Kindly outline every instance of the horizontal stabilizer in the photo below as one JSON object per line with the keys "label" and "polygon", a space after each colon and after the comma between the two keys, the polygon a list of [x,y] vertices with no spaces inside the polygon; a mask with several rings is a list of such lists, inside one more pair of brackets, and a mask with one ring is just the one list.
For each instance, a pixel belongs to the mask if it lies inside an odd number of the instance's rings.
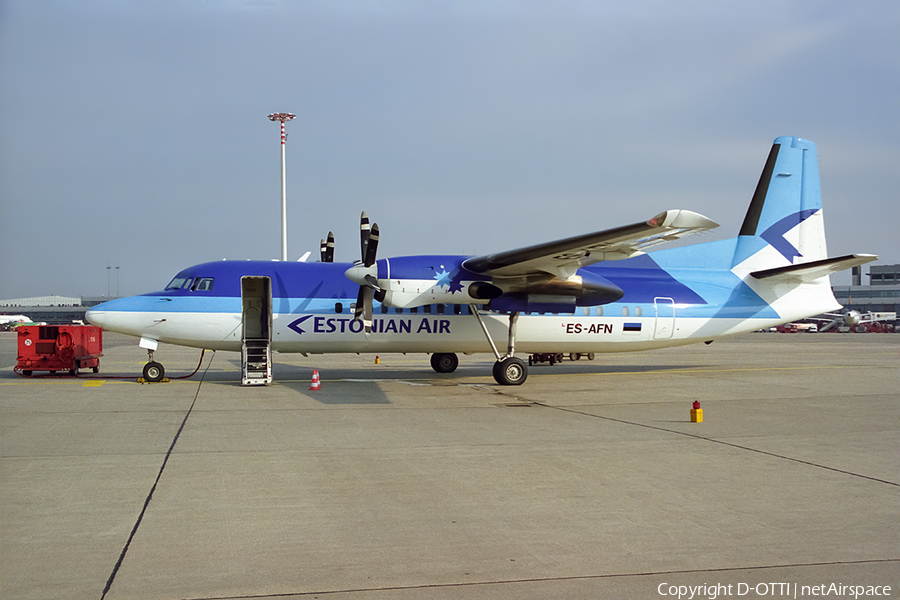
{"label": "horizontal stabilizer", "polygon": [[878,256],[867,254],[856,254],[799,264],[753,272],[750,274],[757,279],[774,279],[798,282],[811,282],[828,275],[877,260]]}

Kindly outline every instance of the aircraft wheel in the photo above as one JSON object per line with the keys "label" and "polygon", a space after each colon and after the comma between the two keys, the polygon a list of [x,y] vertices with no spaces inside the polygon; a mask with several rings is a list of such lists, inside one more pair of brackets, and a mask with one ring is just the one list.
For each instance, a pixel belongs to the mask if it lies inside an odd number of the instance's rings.
{"label": "aircraft wheel", "polygon": [[159,382],[165,377],[165,370],[162,364],[154,361],[150,361],[143,367],[143,378],[149,382]]}
{"label": "aircraft wheel", "polygon": [[587,355],[587,359],[591,361],[593,361],[595,358],[595,353],[588,353]]}
{"label": "aircraft wheel", "polygon": [[434,353],[431,357],[431,365],[434,371],[441,373],[449,373],[453,372],[457,369],[459,362],[458,356],[453,353]]}
{"label": "aircraft wheel", "polygon": [[527,368],[524,362],[520,359],[514,357],[510,357],[495,363],[493,370],[493,374],[496,381],[502,385],[521,385],[527,379]]}

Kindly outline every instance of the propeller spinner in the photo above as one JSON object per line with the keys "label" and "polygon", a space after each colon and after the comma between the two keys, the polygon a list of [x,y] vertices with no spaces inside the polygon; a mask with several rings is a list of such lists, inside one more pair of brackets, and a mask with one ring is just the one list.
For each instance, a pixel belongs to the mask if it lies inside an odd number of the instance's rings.
{"label": "propeller spinner", "polygon": [[379,235],[379,230],[377,224],[370,224],[366,213],[362,211],[360,227],[361,251],[361,260],[356,262],[344,273],[350,280],[360,285],[354,317],[354,321],[362,318],[366,334],[370,333],[372,327],[373,297],[382,302],[386,294],[377,284],[377,271],[376,258]]}

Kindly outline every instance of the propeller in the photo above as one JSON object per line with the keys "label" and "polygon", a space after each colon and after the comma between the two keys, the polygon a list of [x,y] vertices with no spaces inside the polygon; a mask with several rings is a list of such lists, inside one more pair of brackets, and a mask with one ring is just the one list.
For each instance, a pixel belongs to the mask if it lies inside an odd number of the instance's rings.
{"label": "propeller", "polygon": [[329,231],[327,238],[327,242],[325,239],[321,240],[320,246],[321,262],[333,262],[334,254],[334,237],[333,233]]}
{"label": "propeller", "polygon": [[360,226],[361,252],[361,260],[354,262],[354,265],[345,271],[345,275],[352,281],[360,285],[354,317],[354,321],[362,318],[366,334],[371,333],[373,297],[382,302],[386,293],[377,284],[377,271],[376,258],[379,235],[379,230],[377,224],[370,224],[366,213],[362,211]]}

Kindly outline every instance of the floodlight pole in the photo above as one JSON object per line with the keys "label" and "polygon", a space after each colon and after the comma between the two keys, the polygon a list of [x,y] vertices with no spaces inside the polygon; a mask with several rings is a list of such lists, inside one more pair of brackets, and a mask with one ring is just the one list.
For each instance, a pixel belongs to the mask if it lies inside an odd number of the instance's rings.
{"label": "floodlight pole", "polygon": [[285,130],[285,123],[293,119],[297,115],[282,112],[269,114],[268,117],[272,122],[281,121],[281,168],[282,192],[281,215],[282,232],[281,233],[281,261],[287,261],[287,233],[286,210],[286,185],[285,162],[285,143],[286,139]]}

